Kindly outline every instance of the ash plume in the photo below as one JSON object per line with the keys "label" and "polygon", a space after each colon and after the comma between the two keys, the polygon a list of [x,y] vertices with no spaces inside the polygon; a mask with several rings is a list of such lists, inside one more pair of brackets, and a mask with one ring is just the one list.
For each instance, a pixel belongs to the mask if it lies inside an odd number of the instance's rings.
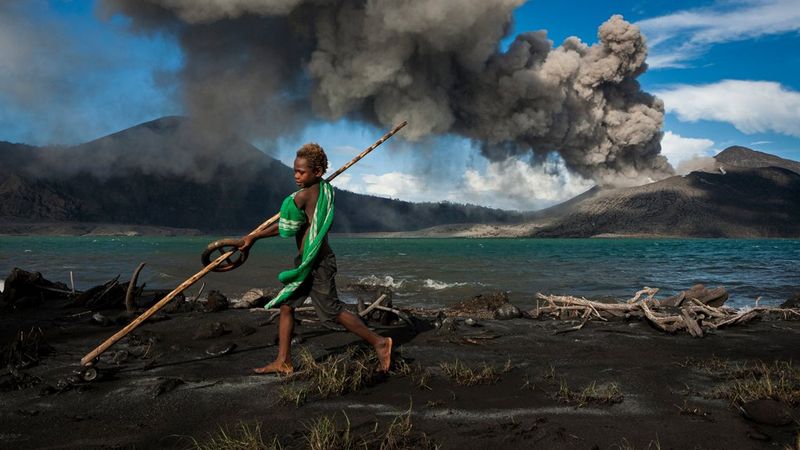
{"label": "ash plume", "polygon": [[599,27],[597,43],[590,46],[573,37],[554,48],[543,30],[519,34],[506,51],[501,50],[499,41],[509,33],[513,12],[524,0],[204,0],[103,0],[99,7],[102,15],[125,14],[133,19],[133,28],[145,32],[156,30],[175,33],[184,51],[185,63],[180,75],[186,113],[201,123],[238,130],[250,138],[269,138],[301,130],[310,120],[349,118],[388,127],[404,119],[410,122],[403,135],[409,139],[422,139],[433,135],[458,134],[480,142],[482,154],[494,162],[532,154],[535,162],[556,151],[571,171],[602,184],[637,184],[671,175],[674,170],[659,153],[664,110],[662,101],[641,90],[636,78],[645,71],[646,43],[638,28],[615,15]]}

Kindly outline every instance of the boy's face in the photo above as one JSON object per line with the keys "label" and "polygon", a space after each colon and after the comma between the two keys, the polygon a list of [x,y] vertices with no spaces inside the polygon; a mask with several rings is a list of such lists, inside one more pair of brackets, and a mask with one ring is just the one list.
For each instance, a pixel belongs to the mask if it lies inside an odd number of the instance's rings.
{"label": "boy's face", "polygon": [[323,173],[322,168],[311,168],[305,158],[300,157],[296,157],[294,164],[294,177],[297,185],[302,188],[306,188],[313,184],[321,178]]}

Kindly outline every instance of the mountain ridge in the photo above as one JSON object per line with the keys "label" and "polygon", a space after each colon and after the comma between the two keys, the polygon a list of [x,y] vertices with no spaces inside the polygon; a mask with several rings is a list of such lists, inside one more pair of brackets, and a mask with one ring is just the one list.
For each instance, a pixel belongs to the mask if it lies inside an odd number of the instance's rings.
{"label": "mountain ridge", "polygon": [[[0,201],[0,221],[17,226],[5,226],[6,230],[19,229],[19,223],[53,222],[100,223],[197,229],[210,233],[247,232],[275,213],[284,197],[296,189],[290,168],[237,137],[227,133],[210,133],[184,118],[172,116],[149,121],[73,147],[43,148],[0,142]],[[508,222],[521,220],[523,214],[476,206],[447,203],[414,203],[363,195],[336,189],[338,209],[333,232],[375,232],[419,229],[443,223]]]}

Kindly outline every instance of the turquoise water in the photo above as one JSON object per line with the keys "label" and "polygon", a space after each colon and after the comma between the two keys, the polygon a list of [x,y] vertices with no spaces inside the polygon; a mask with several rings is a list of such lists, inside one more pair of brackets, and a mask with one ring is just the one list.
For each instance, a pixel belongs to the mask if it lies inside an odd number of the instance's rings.
{"label": "turquoise water", "polygon": [[[737,306],[751,305],[760,295],[762,304],[777,305],[800,289],[800,240],[636,239],[372,239],[331,236],[339,267],[338,284],[345,300],[353,300],[346,288],[348,282],[357,281],[391,285],[397,293],[396,303],[403,306],[441,306],[472,295],[499,290],[509,290],[514,301],[528,306],[536,292],[590,296],[628,298],[644,286],[659,287],[662,295],[669,295],[698,283],[727,288],[731,294],[730,304]],[[42,272],[47,279],[68,283],[71,270],[77,289],[83,289],[105,282],[119,274],[126,280],[140,261],[148,262],[140,278],[148,287],[173,288],[201,269],[200,254],[212,237],[37,237],[0,237],[0,276],[5,277],[13,267]],[[206,290],[218,289],[234,298],[250,288],[277,287],[277,273],[290,265],[295,252],[292,240],[266,239],[256,244],[247,263],[235,271],[205,276]],[[199,283],[187,291],[191,294],[197,290]]]}

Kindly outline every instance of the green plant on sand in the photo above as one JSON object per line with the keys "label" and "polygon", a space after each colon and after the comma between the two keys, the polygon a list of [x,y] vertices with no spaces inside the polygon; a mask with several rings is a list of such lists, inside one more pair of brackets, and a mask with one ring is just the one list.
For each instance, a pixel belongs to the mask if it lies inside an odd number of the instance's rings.
{"label": "green plant on sand", "polygon": [[467,366],[457,359],[451,363],[444,362],[439,365],[444,373],[458,384],[469,386],[483,384],[493,384],[499,381],[500,377],[497,369],[483,362],[480,367],[474,369]]}

